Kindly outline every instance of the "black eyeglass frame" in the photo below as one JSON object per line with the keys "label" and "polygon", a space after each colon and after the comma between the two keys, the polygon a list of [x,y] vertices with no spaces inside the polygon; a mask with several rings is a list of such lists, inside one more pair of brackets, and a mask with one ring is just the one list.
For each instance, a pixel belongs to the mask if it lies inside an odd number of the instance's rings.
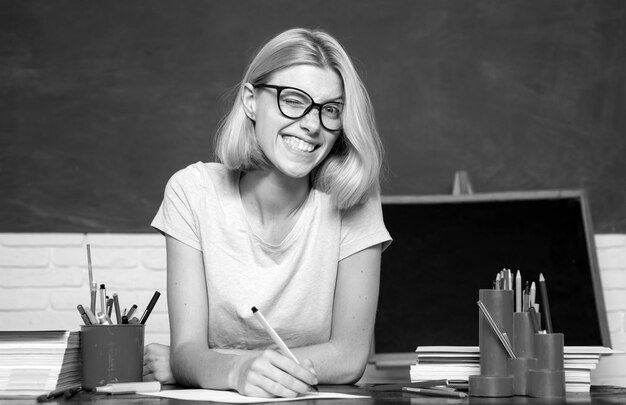
{"label": "black eyeglass frame", "polygon": [[[299,119],[307,115],[312,109],[317,107],[319,116],[320,123],[324,129],[329,131],[334,132],[342,131],[343,125],[337,129],[331,129],[325,126],[323,121],[322,114],[322,110],[325,105],[332,104],[339,104],[343,105],[343,103],[335,101],[322,104],[316,103],[310,95],[304,91],[298,88],[287,86],[280,86],[262,83],[252,84],[253,88],[270,88],[276,90],[276,99],[278,108],[282,115],[288,118],[293,119]],[[311,101],[311,103],[304,111],[300,116],[294,117],[287,115],[282,109],[280,103],[280,96],[281,92],[286,89],[289,89],[298,91],[302,93],[308,97]]]}

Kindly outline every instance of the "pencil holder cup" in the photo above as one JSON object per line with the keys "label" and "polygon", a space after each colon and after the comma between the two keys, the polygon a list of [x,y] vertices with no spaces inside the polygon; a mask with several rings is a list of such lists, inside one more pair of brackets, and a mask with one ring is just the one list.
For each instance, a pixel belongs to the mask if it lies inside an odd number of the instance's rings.
{"label": "pencil holder cup", "polygon": [[[506,397],[513,396],[513,377],[509,374],[508,365],[509,354],[488,321],[479,310],[479,342],[481,375],[469,376],[469,394],[473,396],[490,397]],[[503,290],[481,289],[479,293],[479,298],[489,313],[499,330],[510,338],[513,332],[513,314],[514,294],[513,290]]]}
{"label": "pencil holder cup", "polygon": [[117,324],[115,325],[81,325],[81,334],[82,386],[86,389],[90,389],[110,383],[123,382],[137,382],[143,379],[144,324]]}
{"label": "pencil holder cup", "polygon": [[565,389],[564,356],[564,335],[560,333],[543,334],[537,333],[534,337],[535,352],[537,357],[537,368],[529,370],[530,392],[530,396],[535,397],[565,397]]}
{"label": "pencil holder cup", "polygon": [[529,312],[517,312],[513,314],[514,331],[513,342],[514,352],[518,358],[534,358],[534,340],[535,330],[533,326],[532,318],[533,314]]}
{"label": "pencil holder cup", "polygon": [[533,370],[537,368],[537,358],[508,358],[508,365],[509,373],[513,378],[513,391],[514,395],[526,396],[530,394],[530,380],[529,376],[530,370]]}

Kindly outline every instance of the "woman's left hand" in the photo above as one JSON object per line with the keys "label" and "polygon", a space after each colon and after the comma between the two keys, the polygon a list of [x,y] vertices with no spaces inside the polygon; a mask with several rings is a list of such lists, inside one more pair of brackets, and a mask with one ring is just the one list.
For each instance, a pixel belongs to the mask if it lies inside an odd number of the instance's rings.
{"label": "woman's left hand", "polygon": [[144,350],[143,373],[143,381],[158,381],[163,384],[176,384],[170,365],[170,347],[168,346],[156,343],[152,343],[145,346]]}

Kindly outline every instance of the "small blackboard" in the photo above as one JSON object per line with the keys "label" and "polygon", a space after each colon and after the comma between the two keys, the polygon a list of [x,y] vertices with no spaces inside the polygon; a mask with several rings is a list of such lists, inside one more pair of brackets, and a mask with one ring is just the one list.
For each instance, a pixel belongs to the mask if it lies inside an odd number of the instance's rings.
{"label": "small blackboard", "polygon": [[421,197],[383,197],[383,212],[386,225],[394,240],[382,256],[381,287],[375,329],[375,353],[413,352],[417,346],[442,345],[478,345],[478,289],[491,288],[497,273],[504,268],[520,272],[524,280],[537,282],[540,272],[546,279],[554,332],[564,333],[567,346],[589,345],[610,347],[610,339],[587,198],[583,191],[563,191],[517,192]]}

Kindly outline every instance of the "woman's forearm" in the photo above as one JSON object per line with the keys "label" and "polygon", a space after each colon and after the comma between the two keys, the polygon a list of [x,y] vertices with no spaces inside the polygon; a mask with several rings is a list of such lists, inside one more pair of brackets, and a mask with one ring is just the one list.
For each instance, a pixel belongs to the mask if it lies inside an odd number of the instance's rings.
{"label": "woman's forearm", "polygon": [[199,387],[211,389],[236,389],[236,375],[238,366],[243,359],[244,354],[225,353],[218,351],[208,349],[192,343],[186,343],[172,349],[171,358],[171,368],[177,383],[181,385]]}
{"label": "woman's forearm", "polygon": [[[350,384],[359,380],[365,369],[369,354],[369,345],[359,347],[358,344],[349,344],[330,341],[325,343],[290,349],[300,361],[308,359],[313,362],[315,371],[320,383],[325,384]],[[261,351],[234,349],[214,349],[213,352],[228,356],[253,356],[258,355]]]}
{"label": "woman's forearm", "polygon": [[358,344],[352,346],[343,342],[335,342],[331,341],[315,345],[297,348],[292,350],[295,356],[300,359],[309,358],[313,363],[318,379],[321,384],[352,384],[358,381],[362,376],[368,361],[369,353],[369,345],[360,348]]}

